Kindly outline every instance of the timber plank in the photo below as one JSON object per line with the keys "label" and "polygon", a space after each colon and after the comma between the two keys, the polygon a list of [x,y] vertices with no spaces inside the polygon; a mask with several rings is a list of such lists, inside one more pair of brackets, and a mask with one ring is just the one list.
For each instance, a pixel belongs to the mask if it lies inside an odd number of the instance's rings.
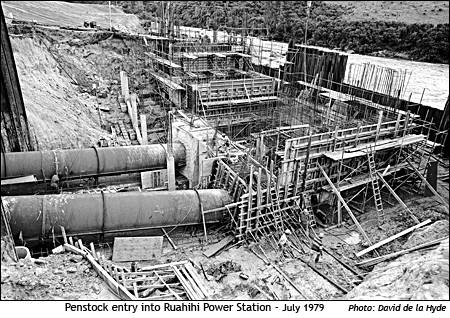
{"label": "timber plank", "polygon": [[117,262],[124,261],[138,261],[151,260],[160,257],[162,253],[163,236],[154,236],[150,237],[115,237],[114,244],[112,260]]}
{"label": "timber plank", "polygon": [[205,256],[209,258],[213,256],[218,253],[218,252],[224,248],[234,240],[234,237],[230,236],[227,236],[219,242],[211,246],[205,251],[203,253]]}

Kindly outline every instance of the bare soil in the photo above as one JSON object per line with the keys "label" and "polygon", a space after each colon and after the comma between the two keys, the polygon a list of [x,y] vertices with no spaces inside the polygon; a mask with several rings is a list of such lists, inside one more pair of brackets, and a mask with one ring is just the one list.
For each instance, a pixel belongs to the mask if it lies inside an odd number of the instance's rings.
{"label": "bare soil", "polygon": [[[35,21],[38,23],[52,25],[78,27],[82,27],[85,21],[95,21],[98,26],[105,28],[110,28],[109,15],[109,9],[108,5],[91,4],[73,3],[57,1],[3,1],[1,3],[6,19],[11,15],[16,19],[28,21]],[[132,14],[126,14],[119,8],[111,5],[111,24],[115,29],[136,33],[142,30],[138,18]]]}
{"label": "bare soil", "polygon": [[65,254],[57,254],[46,257],[40,258],[36,261],[30,260],[21,260],[17,263],[10,263],[2,262],[1,267],[1,300],[7,300],[89,300],[93,299],[108,300],[118,299],[115,295],[111,293],[106,285],[97,275],[88,262],[72,254],[67,253]]}
{"label": "bare soil", "polygon": [[[27,27],[13,26],[9,31],[23,96],[31,131],[35,136],[39,150],[44,150],[89,147],[97,144],[100,138],[111,139],[111,125],[122,119],[127,128],[131,130],[131,122],[128,114],[121,111],[118,101],[120,90],[120,71],[126,71],[130,79],[130,92],[142,93],[151,89],[150,79],[146,70],[144,50],[142,39],[121,37],[102,32],[90,33],[56,30],[31,29]],[[144,113],[149,115],[147,119],[148,126],[158,128],[160,115],[148,106]],[[107,112],[98,110],[99,107],[111,109]],[[158,140],[150,133],[150,141]],[[123,140],[118,140],[118,144],[123,144]],[[141,100],[143,105],[146,100]]]}

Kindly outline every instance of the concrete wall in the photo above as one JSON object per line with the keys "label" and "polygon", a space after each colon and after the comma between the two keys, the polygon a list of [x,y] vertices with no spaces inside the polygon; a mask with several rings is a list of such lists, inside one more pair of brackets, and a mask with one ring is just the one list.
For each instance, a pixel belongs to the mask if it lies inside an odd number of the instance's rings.
{"label": "concrete wall", "polygon": [[179,171],[189,180],[189,187],[191,188],[200,183],[203,176],[207,176],[211,174],[211,168],[212,166],[211,159],[208,159],[207,148],[207,141],[213,138],[215,130],[208,126],[198,127],[200,128],[191,127],[185,121],[176,120],[172,123],[173,131],[173,142],[179,141],[185,146],[186,158],[186,166]]}

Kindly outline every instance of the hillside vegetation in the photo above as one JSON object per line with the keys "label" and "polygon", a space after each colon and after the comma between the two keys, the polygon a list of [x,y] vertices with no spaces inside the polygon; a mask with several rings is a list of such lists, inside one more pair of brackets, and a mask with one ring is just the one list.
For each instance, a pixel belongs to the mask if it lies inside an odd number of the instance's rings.
{"label": "hillside vegetation", "polygon": [[[359,3],[355,1],[313,1],[308,26],[308,44],[353,51],[357,53],[399,57],[421,61],[440,63],[448,63],[449,45],[448,2],[440,1],[375,1]],[[287,42],[293,38],[300,42],[304,40],[306,14],[306,1],[173,1],[175,23],[186,26],[217,29],[226,29],[248,27],[250,34],[265,36],[273,40]],[[126,12],[135,13],[142,19],[152,19],[159,14],[158,2],[145,2],[140,6],[127,1],[119,2]]]}
{"label": "hillside vegetation", "polygon": [[343,18],[347,20],[353,21],[370,20],[375,21],[398,22],[403,22],[407,24],[415,23],[424,24],[443,24],[448,23],[449,17],[449,1],[323,1],[327,3],[337,4],[349,9]]}
{"label": "hillside vegetation", "polygon": [[[372,55],[404,58],[419,61],[438,63],[449,63],[449,3],[445,1],[312,1],[308,25],[307,44]],[[307,1],[171,1],[174,24],[203,28],[240,31],[240,28],[245,27],[250,35],[263,36],[276,41],[289,42],[292,38],[299,42],[304,42],[307,11]],[[144,22],[153,21],[160,16],[160,1],[112,1],[112,3],[121,7],[125,12],[137,15]],[[99,8],[98,4],[106,5],[109,1],[83,1],[85,11],[75,13],[80,25],[91,13]],[[27,6],[39,6],[30,11],[39,13],[28,18],[38,20],[42,19],[41,9],[45,8],[47,12],[53,12],[46,7],[65,2],[37,2],[27,1]],[[13,11],[16,2],[1,2],[4,9]],[[103,6],[103,16],[98,18],[105,25],[107,21],[107,6]],[[80,1],[68,1],[64,6],[66,14],[71,14],[72,6],[69,2],[82,2]],[[113,6],[113,20],[116,11]],[[48,16],[49,21],[56,17]],[[20,15],[20,10],[16,10],[16,14]],[[133,16],[129,15],[131,21]]]}

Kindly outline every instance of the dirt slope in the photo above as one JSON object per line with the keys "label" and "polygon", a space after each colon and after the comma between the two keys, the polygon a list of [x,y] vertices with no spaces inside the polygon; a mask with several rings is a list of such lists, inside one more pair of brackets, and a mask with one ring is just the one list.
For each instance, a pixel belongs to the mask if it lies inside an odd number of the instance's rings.
{"label": "dirt slope", "polygon": [[[35,21],[42,24],[46,24],[62,26],[73,26],[82,27],[84,21],[95,21],[97,25],[105,28],[109,28],[109,9],[108,5],[83,4],[79,3],[72,3],[57,1],[2,1],[2,6],[6,17],[12,14],[15,19],[30,21]],[[111,18],[112,26],[120,30],[126,30],[130,32],[142,32],[138,19],[135,15],[129,14],[125,14],[121,9],[111,6]]]}
{"label": "dirt slope", "polygon": [[[440,300],[449,299],[449,240],[447,239],[440,244],[436,249],[419,251],[404,255],[392,261],[382,263],[374,267],[373,271],[367,276],[363,283],[362,283],[347,294],[345,299],[366,300],[397,299],[406,300]],[[448,233],[448,221],[439,221],[434,224],[412,234],[404,245],[404,248],[418,245],[436,238],[445,237]]]}
{"label": "dirt slope", "polygon": [[[94,146],[102,136],[108,139],[111,134],[110,124],[121,119],[127,124],[129,120],[128,115],[121,112],[117,99],[121,70],[126,70],[130,77],[130,88],[132,92],[141,87],[146,87],[147,75],[144,70],[143,45],[137,39],[114,36],[107,32],[80,32],[64,30],[50,30],[39,28],[34,29],[26,26],[10,26],[9,32],[25,105],[32,134],[35,134],[39,150],[77,148]],[[109,108],[109,113],[101,112],[103,129],[99,119],[98,105]],[[99,89],[100,97],[96,98],[93,88],[94,83]]]}
{"label": "dirt slope", "polygon": [[100,129],[99,119],[92,99],[86,94],[81,96],[77,86],[72,84],[70,79],[64,74],[54,57],[46,48],[45,40],[25,37],[21,38],[12,37],[11,41],[26,109],[30,126],[36,137],[39,149],[73,148],[86,147],[94,144],[105,132]]}

